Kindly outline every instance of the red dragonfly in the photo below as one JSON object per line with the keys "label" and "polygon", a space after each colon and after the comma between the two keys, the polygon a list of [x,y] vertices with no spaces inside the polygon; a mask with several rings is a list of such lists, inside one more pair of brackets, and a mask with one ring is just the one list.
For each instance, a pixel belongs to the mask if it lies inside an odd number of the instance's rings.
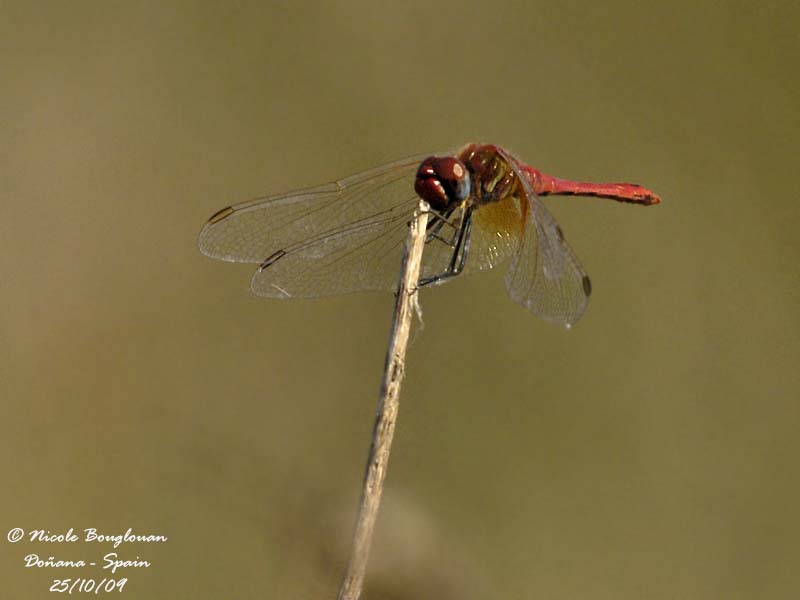
{"label": "red dragonfly", "polygon": [[420,156],[401,160],[325,185],[256,199],[219,210],[208,221],[199,235],[199,249],[212,259],[259,264],[250,287],[256,295],[274,298],[311,298],[374,289],[395,290],[408,224],[422,196],[431,208],[419,285],[438,285],[459,274],[490,269],[511,258],[504,283],[511,298],[539,317],[570,327],[585,313],[592,285],[556,221],[539,198],[551,195],[593,196],[646,206],[660,203],[660,197],[644,187],[628,183],[591,184],[558,179],[528,166],[498,146],[471,144],[446,156]]}

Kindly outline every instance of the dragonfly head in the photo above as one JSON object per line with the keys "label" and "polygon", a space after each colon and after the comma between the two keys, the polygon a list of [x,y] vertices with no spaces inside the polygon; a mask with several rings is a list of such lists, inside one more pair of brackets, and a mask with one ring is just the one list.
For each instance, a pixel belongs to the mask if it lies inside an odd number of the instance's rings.
{"label": "dragonfly head", "polygon": [[466,200],[471,192],[471,180],[469,172],[461,161],[453,157],[427,157],[421,164],[416,174],[415,185],[415,192],[435,210],[442,212],[455,208]]}

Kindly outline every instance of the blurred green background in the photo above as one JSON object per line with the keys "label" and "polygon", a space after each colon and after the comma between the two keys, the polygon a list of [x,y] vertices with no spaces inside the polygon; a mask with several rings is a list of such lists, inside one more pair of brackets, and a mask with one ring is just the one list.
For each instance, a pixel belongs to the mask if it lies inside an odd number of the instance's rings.
{"label": "blurred green background", "polygon": [[196,235],[212,211],[254,196],[322,183],[407,155],[448,149],[470,141],[496,142],[549,174],[576,179],[638,181],[661,193],[665,203],[649,210],[595,199],[547,199],[595,283],[585,318],[570,332],[537,320],[506,297],[500,272],[465,278],[422,293],[425,327],[414,335],[385,497],[367,580],[365,599],[790,599],[800,590],[799,371],[800,210],[795,188],[800,97],[797,2],[578,3],[469,1],[456,3],[0,2],[0,364],[1,596],[46,599],[53,578],[106,576],[100,569],[25,569],[25,554],[98,561],[110,546],[6,542],[10,528],[167,534],[165,545],[122,545],[120,556],[150,560],[150,569],[129,569],[125,598],[334,598],[343,571],[369,440],[393,301],[391,294],[367,293],[315,301],[264,301],[248,293],[252,267],[209,261],[196,250]]}

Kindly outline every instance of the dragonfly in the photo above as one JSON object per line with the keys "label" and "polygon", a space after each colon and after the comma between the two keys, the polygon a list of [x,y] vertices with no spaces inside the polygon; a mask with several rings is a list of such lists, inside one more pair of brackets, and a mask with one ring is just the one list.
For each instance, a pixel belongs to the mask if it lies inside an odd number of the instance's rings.
{"label": "dragonfly", "polygon": [[214,259],[259,265],[250,284],[255,295],[271,298],[314,298],[367,290],[395,290],[408,226],[422,197],[431,206],[419,282],[420,287],[441,285],[458,275],[489,270],[509,261],[504,283],[510,297],[538,317],[570,328],[585,313],[593,284],[567,241],[561,228],[540,198],[559,195],[590,196],[645,206],[660,204],[660,197],[645,187],[630,183],[588,183],[555,178],[525,164],[497,145],[471,143],[460,149],[439,155],[421,155],[400,160],[324,185],[259,198],[218,210],[208,219],[199,236],[199,251]]}

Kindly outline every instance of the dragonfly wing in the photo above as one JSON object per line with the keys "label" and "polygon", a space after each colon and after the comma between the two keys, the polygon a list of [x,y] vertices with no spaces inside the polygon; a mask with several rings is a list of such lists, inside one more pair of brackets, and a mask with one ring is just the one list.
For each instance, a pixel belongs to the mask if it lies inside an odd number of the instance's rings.
{"label": "dragonfly wing", "polygon": [[275,298],[287,298],[292,297],[309,298],[348,293],[363,290],[392,290],[397,286],[404,243],[408,232],[408,224],[417,205],[411,201],[410,207],[406,204],[397,210],[389,212],[382,220],[368,219],[338,230],[330,235],[318,236],[285,252],[279,251],[263,263],[252,279],[251,290],[259,296]]}
{"label": "dragonfly wing", "polygon": [[[399,209],[386,212],[381,219],[370,218],[341,228],[336,234],[317,236],[293,248],[287,253],[279,252],[262,264],[252,281],[252,291],[258,295],[277,298],[298,297],[314,297],[346,293],[359,290],[396,290],[403,250],[408,233],[408,225],[418,204],[408,202]],[[459,211],[450,216],[449,224],[441,224],[438,236],[429,235],[425,243],[420,274],[421,279],[436,277],[446,272],[453,258],[454,246],[447,243],[447,238],[455,235],[452,225],[459,223],[461,216]],[[434,227],[440,217],[435,212],[430,216],[429,226]],[[468,264],[473,257],[470,250]]]}
{"label": "dragonfly wing", "polygon": [[369,289],[392,289],[396,283],[407,225],[417,205],[417,197],[413,189],[415,172],[424,156],[405,159],[330,184],[255,200],[223,209],[210,218],[198,237],[200,250],[210,257],[235,262],[257,263],[261,266],[252,281],[252,290],[258,295],[278,298],[295,297],[315,297]]}
{"label": "dragonfly wing", "polygon": [[279,251],[291,252],[293,248],[315,237],[335,236],[356,224],[366,225],[370,220],[381,221],[389,214],[409,207],[412,213],[416,197],[413,175],[422,158],[413,157],[376,168],[330,184],[257,199],[222,209],[210,218],[200,233],[198,244],[202,253],[210,257],[233,262],[260,263]]}
{"label": "dragonfly wing", "polygon": [[570,327],[579,320],[586,309],[591,291],[590,279],[564,237],[561,229],[553,217],[536,195],[512,158],[511,162],[524,186],[524,194],[520,199],[520,208],[522,216],[522,237],[505,278],[506,287],[510,297],[540,318]]}
{"label": "dragonfly wing", "polygon": [[521,233],[521,224],[520,203],[513,198],[507,198],[501,201],[484,205],[475,210],[472,217],[472,226],[468,259],[464,269],[466,273],[491,269],[504,262],[515,253],[520,243]]}

